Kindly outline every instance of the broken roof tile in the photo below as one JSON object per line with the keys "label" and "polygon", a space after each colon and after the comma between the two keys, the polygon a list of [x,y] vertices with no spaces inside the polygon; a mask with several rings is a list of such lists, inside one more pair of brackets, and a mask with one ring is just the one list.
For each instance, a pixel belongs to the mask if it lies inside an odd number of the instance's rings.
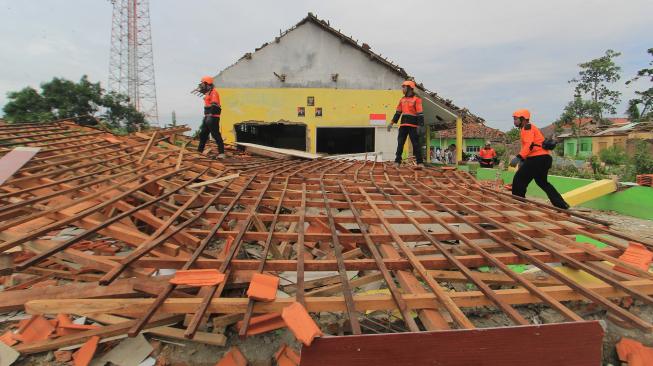
{"label": "broken roof tile", "polygon": [[288,327],[293,333],[297,339],[305,345],[310,346],[314,338],[321,336],[323,334],[317,325],[303,306],[299,302],[295,302],[292,304],[284,308],[282,312],[282,317]]}
{"label": "broken roof tile", "polygon": [[274,301],[276,297],[276,294],[279,283],[279,278],[275,276],[266,274],[256,273],[252,275],[251,281],[247,293],[248,297],[260,301]]}
{"label": "broken roof tile", "polygon": [[212,286],[217,285],[224,281],[225,275],[217,270],[215,269],[195,269],[193,270],[178,270],[170,281],[171,284],[194,286]]}

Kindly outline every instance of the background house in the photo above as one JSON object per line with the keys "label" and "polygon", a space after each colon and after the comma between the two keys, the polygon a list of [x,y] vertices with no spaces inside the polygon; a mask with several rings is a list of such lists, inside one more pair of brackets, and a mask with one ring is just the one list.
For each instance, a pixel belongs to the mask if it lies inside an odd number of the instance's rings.
{"label": "background house", "polygon": [[[497,129],[491,128],[479,123],[469,123],[463,125],[463,151],[470,154],[477,154],[487,141],[494,143],[505,142],[505,133]],[[455,129],[448,129],[446,130],[436,131],[431,134],[430,147],[437,148],[445,149],[452,144],[456,144],[456,133]]]}
{"label": "background house", "polygon": [[564,133],[557,137],[562,141],[564,148],[564,156],[572,157],[587,158],[593,155],[598,155],[603,150],[615,146],[628,151],[629,142],[637,140],[649,140],[653,139],[653,123],[649,122],[642,122],[640,123],[630,123],[613,125],[590,134],[586,132],[582,132],[579,138],[575,136],[570,132]]}
{"label": "background house", "polygon": [[[394,114],[398,100],[402,97],[400,84],[410,76],[404,69],[371,50],[369,44],[360,44],[310,13],[292,28],[282,33],[271,42],[263,44],[252,53],[247,53],[234,64],[221,71],[214,79],[224,105],[221,121],[221,129],[226,142],[249,142],[278,147],[291,148],[316,153],[336,154],[370,152],[382,152],[385,161],[394,157],[397,129],[387,132],[386,125]],[[434,128],[449,128],[459,116],[466,123],[483,123],[482,119],[429,91],[418,83],[418,94],[423,98],[425,122]]]}

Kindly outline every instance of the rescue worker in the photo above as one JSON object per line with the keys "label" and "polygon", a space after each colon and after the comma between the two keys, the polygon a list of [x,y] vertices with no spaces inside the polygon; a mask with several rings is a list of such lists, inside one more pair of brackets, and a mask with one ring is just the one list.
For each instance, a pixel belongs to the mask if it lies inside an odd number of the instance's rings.
{"label": "rescue worker", "polygon": [[497,155],[495,150],[491,146],[490,141],[486,141],[484,148],[479,151],[479,162],[481,167],[488,168],[492,168],[494,164]]}
{"label": "rescue worker", "polygon": [[204,118],[200,130],[199,137],[200,141],[198,147],[198,151],[202,153],[208,140],[210,134],[214,139],[218,147],[218,158],[225,158],[224,145],[219,128],[221,109],[220,99],[218,91],[215,89],[213,77],[206,76],[201,79],[199,90],[204,96]]}
{"label": "rescue worker", "polygon": [[521,197],[525,197],[528,185],[534,179],[536,183],[547,195],[552,204],[556,207],[563,209],[568,209],[569,207],[555,187],[549,183],[547,178],[548,172],[552,165],[552,158],[549,151],[542,147],[545,138],[539,129],[530,122],[530,112],[526,109],[521,109],[513,112],[513,118],[514,126],[520,129],[521,148],[519,154],[510,162],[510,166],[514,167],[519,166],[512,183],[512,194]]}
{"label": "rescue worker", "polygon": [[422,99],[415,94],[415,90],[416,86],[414,81],[407,80],[402,83],[402,91],[404,95],[400,100],[397,106],[395,114],[392,119],[392,123],[388,125],[387,130],[391,131],[392,125],[397,123],[401,116],[401,119],[398,136],[398,143],[396,152],[395,163],[398,167],[401,164],[404,145],[407,137],[409,137],[413,148],[413,153],[419,167],[424,167],[419,140],[418,127],[423,126],[424,122]]}

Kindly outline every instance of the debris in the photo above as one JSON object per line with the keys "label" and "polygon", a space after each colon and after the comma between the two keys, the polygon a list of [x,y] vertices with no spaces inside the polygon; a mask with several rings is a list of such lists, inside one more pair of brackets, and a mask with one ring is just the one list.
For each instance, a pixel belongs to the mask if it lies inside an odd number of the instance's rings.
{"label": "debris", "polygon": [[100,338],[97,336],[91,336],[82,346],[82,347],[73,354],[73,366],[85,366],[89,365],[96,351]]}
{"label": "debris", "polygon": [[215,270],[208,269],[206,270],[180,270],[176,272],[174,277],[170,281],[170,283],[178,285],[201,286],[212,286],[217,285],[224,281],[225,275]]}
{"label": "debris", "polygon": [[279,278],[271,275],[259,273],[254,273],[252,276],[250,285],[247,292],[248,297],[260,301],[273,301],[276,297],[277,290],[279,283]]}
{"label": "debris", "polygon": [[61,351],[54,351],[54,355],[55,361],[63,363],[68,362],[72,360],[73,354],[71,351],[59,350]]}
{"label": "debris", "polygon": [[20,355],[19,353],[9,346],[2,342],[0,342],[0,366],[9,366],[12,364],[17,360]]}
{"label": "debris", "polygon": [[247,366],[248,362],[247,360],[241,352],[238,347],[232,346],[228,352],[224,354],[223,358],[214,366]]}
{"label": "debris", "polygon": [[[278,329],[282,328],[286,326],[286,324],[280,313],[271,313],[258,316],[251,317],[247,330],[247,336],[259,334]],[[243,325],[243,320],[236,322],[236,327],[239,331]]]}
{"label": "debris", "polygon": [[643,344],[635,340],[627,338],[622,338],[616,345],[617,352],[620,360],[627,363],[630,366],[644,366],[651,365],[653,361],[653,348],[644,346]]}
{"label": "debris", "polygon": [[123,366],[137,366],[151,354],[154,349],[142,334],[132,338],[127,338],[123,340],[115,347],[105,354],[93,360],[90,366],[103,366],[109,362],[112,364]]}
{"label": "debris", "polygon": [[55,326],[41,315],[34,315],[20,326],[16,334],[13,335],[14,339],[18,340],[24,343],[31,343],[37,341],[47,340],[55,330]]}
{"label": "debris", "polygon": [[306,346],[310,346],[314,338],[322,336],[323,334],[317,325],[310,316],[304,307],[299,302],[294,302],[293,304],[284,308],[282,312],[282,317],[288,328],[292,331],[296,338]]}
{"label": "debris", "polygon": [[294,350],[284,343],[280,348],[275,354],[275,359],[277,362],[278,366],[299,366],[300,360],[300,356]]}
{"label": "debris", "polygon": [[[649,268],[653,260],[653,252],[647,250],[645,246],[639,243],[634,242],[630,242],[627,248],[623,254],[619,258],[619,259],[645,271],[649,271]],[[614,267],[615,270],[632,275],[636,275],[631,271],[618,265]]]}

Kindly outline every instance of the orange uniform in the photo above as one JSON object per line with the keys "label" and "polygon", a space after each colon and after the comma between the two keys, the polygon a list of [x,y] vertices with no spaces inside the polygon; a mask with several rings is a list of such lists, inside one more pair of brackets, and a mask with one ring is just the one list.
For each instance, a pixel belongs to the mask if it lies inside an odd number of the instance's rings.
{"label": "orange uniform", "polygon": [[521,149],[519,155],[522,159],[526,159],[532,157],[543,155],[547,155],[551,152],[542,148],[542,144],[546,138],[536,126],[531,123],[526,123],[520,130],[521,145]]}
{"label": "orange uniform", "polygon": [[479,157],[482,159],[493,159],[497,156],[496,152],[493,148],[485,149],[487,148],[482,148],[479,152]]}
{"label": "orange uniform", "polygon": [[397,106],[395,115],[393,119],[393,123],[396,123],[401,115],[401,126],[417,127],[423,124],[424,115],[423,114],[422,99],[415,95],[409,97],[405,96],[401,98]]}
{"label": "orange uniform", "polygon": [[220,117],[221,109],[220,99],[218,91],[214,88],[204,96],[204,112],[205,116],[216,117]]}

